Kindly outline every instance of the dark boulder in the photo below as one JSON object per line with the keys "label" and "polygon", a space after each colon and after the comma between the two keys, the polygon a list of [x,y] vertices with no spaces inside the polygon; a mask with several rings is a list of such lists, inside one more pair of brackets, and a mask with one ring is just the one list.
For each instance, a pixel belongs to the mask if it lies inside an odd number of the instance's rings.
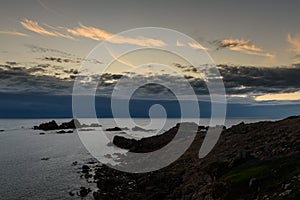
{"label": "dark boulder", "polygon": [[86,197],[92,190],[90,188],[80,187],[80,190],[78,194],[77,195],[81,197]]}
{"label": "dark boulder", "polygon": [[75,161],[71,164],[74,166],[76,166],[78,163],[78,161]]}
{"label": "dark boulder", "polygon": [[82,168],[82,173],[89,173],[90,169],[90,167],[86,165],[83,165]]}

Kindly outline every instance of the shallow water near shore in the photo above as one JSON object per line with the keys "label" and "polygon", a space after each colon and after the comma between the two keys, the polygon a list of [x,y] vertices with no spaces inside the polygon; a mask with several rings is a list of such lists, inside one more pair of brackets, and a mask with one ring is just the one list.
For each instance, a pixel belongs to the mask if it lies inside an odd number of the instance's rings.
{"label": "shallow water near shore", "polygon": [[[33,130],[32,127],[43,122],[47,122],[51,119],[0,119],[0,130],[5,130],[0,133],[0,185],[1,199],[55,199],[81,199],[75,195],[72,197],[68,194],[70,191],[77,190],[82,186],[90,187],[95,190],[94,184],[88,185],[85,179],[81,178],[79,172],[82,165],[90,160],[91,156],[84,147],[77,133],[69,134],[58,134],[54,131],[50,131],[43,135],[39,134],[46,131]],[[241,122],[250,123],[263,120],[261,119],[227,119],[225,125],[228,127]],[[114,127],[115,124],[113,119],[99,119],[103,129]],[[166,124],[161,133],[170,128],[180,121],[179,119],[168,119]],[[131,131],[132,136],[143,137],[150,134],[140,131]],[[148,119],[135,119],[136,123],[141,126],[148,123]],[[69,121],[71,119],[56,119],[58,123]],[[207,125],[209,119],[203,119],[200,125]],[[75,161],[79,162],[75,167],[71,164]],[[90,195],[84,199],[92,199],[92,195]]]}

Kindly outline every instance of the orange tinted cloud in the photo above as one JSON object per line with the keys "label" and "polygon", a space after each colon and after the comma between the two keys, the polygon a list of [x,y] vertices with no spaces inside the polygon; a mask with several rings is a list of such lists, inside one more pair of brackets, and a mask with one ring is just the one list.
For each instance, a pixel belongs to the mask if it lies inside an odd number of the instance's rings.
{"label": "orange tinted cloud", "polygon": [[291,101],[296,100],[300,100],[300,91],[297,92],[289,93],[268,94],[264,94],[266,95],[259,96],[254,99],[257,101],[283,101],[287,100],[286,101],[290,100]]}
{"label": "orange tinted cloud", "polygon": [[56,31],[47,30],[38,24],[39,23],[28,19],[22,19],[24,20],[20,21],[21,25],[28,30],[39,34],[49,36],[58,37],[74,40],[76,39],[72,37],[72,36],[60,33]]}
{"label": "orange tinted cloud", "polygon": [[[28,30],[43,35],[49,36],[58,37],[74,40],[77,40],[72,36],[81,37],[88,38],[94,40],[100,41],[109,39],[109,42],[113,43],[122,44],[126,44],[124,43],[131,44],[141,46],[162,46],[166,45],[163,41],[156,39],[141,37],[134,38],[115,35],[104,30],[94,27],[90,26],[86,26],[82,24],[79,24],[79,26],[74,28],[59,27],[59,29],[63,29],[69,32],[65,34],[57,31],[58,29],[49,25],[44,25],[44,27],[38,24],[38,22],[27,19],[22,19],[24,20],[20,21],[21,25]],[[69,35],[70,34],[74,35],[73,36]],[[44,28],[47,27],[48,29]]]}
{"label": "orange tinted cloud", "polygon": [[106,48],[111,56],[116,60],[121,63],[123,64],[131,67],[135,67],[135,65],[124,59],[120,58],[117,57],[110,49],[106,47]]}
{"label": "orange tinted cloud", "polygon": [[80,26],[73,29],[67,29],[68,32],[76,36],[79,36],[89,38],[95,40],[104,40],[109,38],[113,36],[113,35],[105,31],[101,30],[97,28],[85,26],[81,24],[79,24]]}
{"label": "orange tinted cloud", "polygon": [[299,52],[300,54],[300,35],[296,35],[295,37],[291,37],[293,36],[290,34],[287,35],[287,40],[291,46],[291,49],[289,50],[293,51],[298,54]]}
{"label": "orange tinted cloud", "polygon": [[184,44],[184,43],[177,40],[176,45],[176,46],[181,47],[188,46],[193,49],[199,50],[203,50],[208,51],[209,49],[205,47],[204,47],[198,43],[193,43],[191,42],[187,44]]}
{"label": "orange tinted cloud", "polygon": [[237,51],[245,54],[261,56],[271,58],[275,58],[275,55],[273,54],[264,52],[262,49],[252,44],[250,40],[240,39],[222,39],[224,40],[219,40],[214,42],[217,46],[217,50],[225,48],[233,51]]}
{"label": "orange tinted cloud", "polygon": [[27,34],[15,31],[0,31],[0,34],[13,35],[17,36],[28,37],[28,35]]}
{"label": "orange tinted cloud", "polygon": [[186,46],[185,44],[177,40],[176,45],[177,46],[179,47]]}
{"label": "orange tinted cloud", "polygon": [[82,24],[78,24],[80,26],[73,29],[67,29],[68,32],[76,36],[84,37],[87,38],[99,41],[109,39],[109,42],[113,43],[122,44],[124,43],[137,45],[140,46],[164,46],[165,44],[164,42],[160,40],[142,37],[135,38],[125,37],[113,34],[105,31],[101,29],[89,26],[86,26]]}
{"label": "orange tinted cloud", "polygon": [[201,45],[197,43],[188,43],[189,47],[193,48],[194,49],[206,50],[206,51],[210,49],[204,47]]}

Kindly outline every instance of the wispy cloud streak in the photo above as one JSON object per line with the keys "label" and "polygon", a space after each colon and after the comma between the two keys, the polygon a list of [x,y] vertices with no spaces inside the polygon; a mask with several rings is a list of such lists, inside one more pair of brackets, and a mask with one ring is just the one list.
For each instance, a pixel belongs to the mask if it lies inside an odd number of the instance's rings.
{"label": "wispy cloud streak", "polygon": [[28,19],[22,19],[24,20],[20,21],[20,24],[26,29],[39,34],[42,35],[57,37],[64,38],[72,40],[75,40],[75,38],[69,35],[65,34],[55,31],[47,30],[38,24],[39,23]]}
{"label": "wispy cloud streak", "polygon": [[288,42],[291,46],[290,50],[298,54],[300,54],[300,35],[297,35],[293,37],[290,33],[287,36],[287,40]]}
{"label": "wispy cloud streak", "polygon": [[230,39],[232,38],[228,39],[217,40],[212,43],[217,46],[217,50],[226,49],[239,52],[246,54],[251,55],[261,56],[271,58],[275,58],[275,55],[270,53],[264,52],[263,49],[252,44],[250,40],[240,39]]}
{"label": "wispy cloud streak", "polygon": [[155,39],[142,37],[135,38],[119,36],[120,35],[115,35],[104,30],[90,26],[86,26],[80,23],[78,27],[71,29],[67,29],[68,32],[76,36],[84,37],[87,38],[99,41],[109,39],[109,42],[120,44],[124,44],[124,43],[136,45],[141,46],[164,46],[165,44],[163,41]]}
{"label": "wispy cloud streak", "polygon": [[27,34],[15,31],[0,31],[0,34],[11,35],[20,36],[24,37],[28,37],[30,35],[27,35]]}
{"label": "wispy cloud streak", "polygon": [[41,35],[57,37],[64,38],[72,40],[78,40],[74,37],[81,37],[90,39],[98,41],[107,40],[112,43],[119,44],[130,44],[134,45],[151,47],[152,46],[156,47],[159,46],[164,46],[166,45],[164,41],[157,39],[148,38],[144,37],[135,37],[137,38],[130,37],[126,37],[113,34],[101,29],[95,27],[83,25],[84,24],[79,23],[79,26],[74,28],[63,27],[59,27],[59,29],[68,31],[66,33],[58,32],[58,28],[53,27],[49,25],[44,25],[44,27],[38,24],[38,22],[27,19],[24,19],[19,22],[24,28],[33,32]]}

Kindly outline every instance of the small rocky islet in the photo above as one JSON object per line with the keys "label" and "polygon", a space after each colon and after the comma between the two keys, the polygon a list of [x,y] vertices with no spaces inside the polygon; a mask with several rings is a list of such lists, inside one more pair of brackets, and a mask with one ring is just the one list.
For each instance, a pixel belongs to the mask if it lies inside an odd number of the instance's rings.
{"label": "small rocky islet", "polygon": [[[49,122],[43,123],[39,125],[33,127],[34,130],[41,130],[46,131],[57,130],[61,130],[56,132],[58,133],[73,133],[69,130],[70,131],[65,131],[62,129],[71,129],[86,128],[90,128],[103,127],[100,125],[95,123],[89,124],[91,125],[82,124],[76,119],[72,119],[72,120],[68,122],[64,122],[61,124],[59,126],[55,120],[53,120]],[[90,130],[92,129],[87,129]]]}

